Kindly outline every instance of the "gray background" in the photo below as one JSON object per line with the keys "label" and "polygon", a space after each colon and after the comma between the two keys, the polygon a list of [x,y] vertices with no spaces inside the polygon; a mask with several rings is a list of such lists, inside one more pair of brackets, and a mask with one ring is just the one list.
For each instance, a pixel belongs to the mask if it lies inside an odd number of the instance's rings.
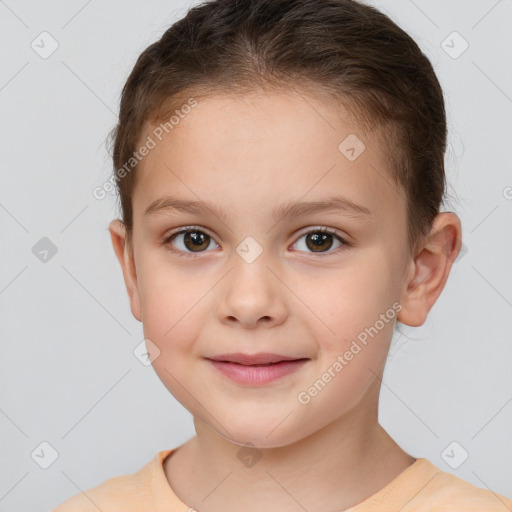
{"label": "gray background", "polygon": [[[132,317],[121,272],[107,231],[108,221],[118,216],[114,195],[97,201],[91,191],[110,177],[111,167],[104,139],[115,123],[120,91],[138,55],[189,7],[182,1],[32,1],[0,0],[0,221],[1,231],[0,302],[1,341],[0,376],[0,512],[43,511],[114,476],[137,471],[160,450],[176,447],[194,434],[191,415],[168,393],[153,371],[132,354],[143,338],[141,324]],[[450,135],[446,162],[451,200],[445,209],[457,212],[462,221],[464,253],[454,265],[447,285],[422,328],[400,327],[404,335],[396,334],[383,380],[379,421],[405,450],[481,487],[512,497],[512,389],[510,321],[512,317],[512,176],[510,160],[512,97],[511,35],[512,1],[385,0],[374,3],[408,32],[432,61],[445,93]],[[46,30],[60,46],[45,60],[30,46]],[[44,263],[35,253],[45,236],[58,248]],[[51,462],[51,449],[41,443],[48,442],[59,455],[46,470],[40,466]],[[470,45],[461,56],[462,40],[449,35],[456,30]],[[460,461],[464,449],[470,456],[455,469],[446,462]]]}

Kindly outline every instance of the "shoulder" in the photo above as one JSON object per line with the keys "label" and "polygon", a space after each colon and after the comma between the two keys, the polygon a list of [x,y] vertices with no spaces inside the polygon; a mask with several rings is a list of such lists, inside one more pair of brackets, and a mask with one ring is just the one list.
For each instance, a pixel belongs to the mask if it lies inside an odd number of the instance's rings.
{"label": "shoulder", "polygon": [[491,490],[478,487],[450,473],[441,470],[432,464],[432,466],[436,471],[426,485],[410,503],[411,509],[418,512],[430,511],[455,512],[495,512],[503,512],[512,511],[512,500]]}
{"label": "shoulder", "polygon": [[152,505],[151,481],[154,473],[154,467],[169,451],[158,452],[157,456],[135,473],[113,477],[94,487],[73,496],[55,508],[50,512],[96,512],[100,511],[105,512],[117,512],[121,509],[126,512],[145,510]]}
{"label": "shoulder", "polygon": [[443,471],[425,458],[419,458],[410,466],[385,487],[362,503],[348,510],[347,512],[387,512],[401,510],[412,512],[512,512],[512,500],[491,490],[478,487],[448,472]]}
{"label": "shoulder", "polygon": [[98,512],[99,509],[103,512],[110,512],[114,507],[125,506],[125,497],[132,495],[135,487],[133,475],[126,475],[112,478],[95,487],[75,495],[70,498],[52,510],[51,512]]}
{"label": "shoulder", "polygon": [[512,512],[512,500],[491,490],[478,487],[449,473],[444,472],[440,472],[432,482],[432,491],[435,497],[435,502],[446,504],[448,506],[452,506],[454,511],[458,511],[463,510],[468,512],[472,511],[479,512],[483,510],[487,512],[505,512],[508,510]]}

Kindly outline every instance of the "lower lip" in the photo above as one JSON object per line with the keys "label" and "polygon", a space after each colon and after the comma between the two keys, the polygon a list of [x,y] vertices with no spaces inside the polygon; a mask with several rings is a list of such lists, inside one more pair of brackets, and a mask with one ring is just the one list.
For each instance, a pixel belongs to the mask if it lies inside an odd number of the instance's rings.
{"label": "lower lip", "polygon": [[235,363],[221,361],[209,360],[219,371],[232,380],[240,384],[253,385],[259,385],[269,383],[292,373],[301,368],[309,359],[299,359],[301,360],[283,361],[266,366],[250,365],[243,365]]}

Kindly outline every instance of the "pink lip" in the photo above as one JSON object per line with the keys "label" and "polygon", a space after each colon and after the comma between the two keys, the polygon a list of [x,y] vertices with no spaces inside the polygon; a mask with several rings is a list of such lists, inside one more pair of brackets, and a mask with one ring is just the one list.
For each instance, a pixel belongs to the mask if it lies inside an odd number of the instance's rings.
{"label": "pink lip", "polygon": [[301,368],[310,359],[304,359],[289,360],[273,363],[263,366],[255,364],[250,365],[246,365],[233,362],[221,361],[209,359],[213,366],[217,368],[223,375],[240,384],[249,385],[263,385],[288,375]]}
{"label": "pink lip", "polygon": [[302,357],[293,357],[272,353],[265,352],[265,353],[248,354],[240,353],[232,353],[222,354],[207,358],[212,360],[236,363],[244,365],[266,364],[271,363],[276,363],[282,361],[289,361],[303,359]]}

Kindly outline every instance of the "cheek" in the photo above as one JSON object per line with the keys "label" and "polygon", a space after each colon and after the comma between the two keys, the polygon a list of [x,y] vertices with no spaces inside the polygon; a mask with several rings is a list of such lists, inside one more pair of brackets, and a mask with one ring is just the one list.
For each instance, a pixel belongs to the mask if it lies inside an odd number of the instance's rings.
{"label": "cheek", "polygon": [[196,342],[200,333],[200,327],[205,313],[196,293],[181,294],[177,289],[171,289],[167,287],[160,281],[151,292],[146,295],[143,308],[144,312],[143,320],[144,337],[149,339],[158,347],[159,353],[152,363],[153,368],[159,378],[171,394],[187,409],[193,408],[194,404],[190,402],[192,396],[196,395],[191,375],[190,358],[196,354],[197,349]]}
{"label": "cheek", "polygon": [[386,356],[392,336],[397,312],[393,307],[394,299],[391,285],[394,278],[385,264],[385,260],[374,253],[373,258],[353,260],[345,267],[330,271],[327,279],[308,279],[303,276],[296,283],[299,297],[306,297],[305,303],[311,308],[300,307],[306,316],[302,318],[308,325],[322,355],[324,367],[328,367],[336,361],[337,356],[347,353],[351,367],[364,367],[367,373],[369,367],[378,368]]}
{"label": "cheek", "polygon": [[143,323],[145,336],[151,339],[162,350],[171,350],[178,351],[191,346],[199,331],[198,327],[204,319],[204,312],[201,308],[197,295],[193,294],[187,295],[181,294],[177,297],[168,290],[163,293],[153,293],[145,297],[143,308]]}
{"label": "cheek", "polygon": [[302,306],[304,310],[309,311],[308,316],[316,317],[316,322],[321,326],[323,321],[324,334],[329,334],[332,339],[362,328],[378,319],[380,314],[385,312],[392,305],[393,297],[390,286],[394,278],[378,253],[361,256],[351,257],[341,262],[338,268],[331,267],[320,272],[316,270],[309,273],[304,272],[294,278],[294,282],[291,287],[307,307]]}
{"label": "cheek", "polygon": [[144,334],[145,338],[149,338],[160,350],[159,363],[169,367],[174,367],[178,364],[173,362],[186,354],[190,355],[193,351],[194,342],[198,335],[200,326],[204,321],[204,303],[201,299],[208,289],[195,285],[188,280],[184,281],[179,279],[171,273],[165,273],[155,267],[140,276],[144,284],[141,293],[141,303]]}
{"label": "cheek", "polygon": [[144,324],[146,324],[161,337],[185,315],[201,297],[201,287],[188,276],[176,269],[176,264],[171,265],[165,255],[164,249],[149,250],[141,256],[137,270],[137,274]]}

